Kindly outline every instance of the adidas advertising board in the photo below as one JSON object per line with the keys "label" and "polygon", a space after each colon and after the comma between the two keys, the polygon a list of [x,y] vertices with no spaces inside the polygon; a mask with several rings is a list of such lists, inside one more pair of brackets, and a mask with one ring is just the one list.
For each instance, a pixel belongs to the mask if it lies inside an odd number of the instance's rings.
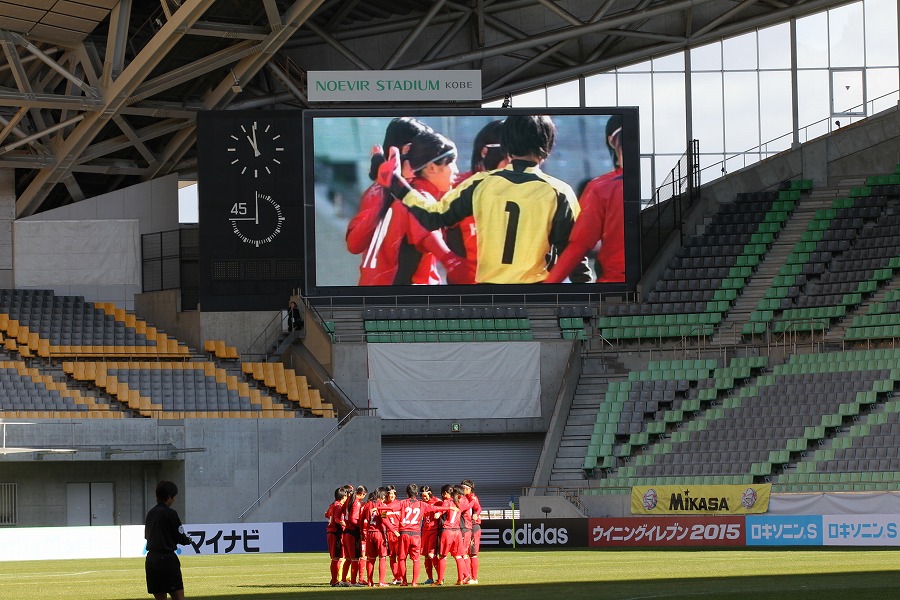
{"label": "adidas advertising board", "polygon": [[481,547],[485,549],[494,548],[528,547],[548,549],[585,547],[588,545],[586,523],[585,519],[524,519],[513,522],[509,520],[482,520]]}

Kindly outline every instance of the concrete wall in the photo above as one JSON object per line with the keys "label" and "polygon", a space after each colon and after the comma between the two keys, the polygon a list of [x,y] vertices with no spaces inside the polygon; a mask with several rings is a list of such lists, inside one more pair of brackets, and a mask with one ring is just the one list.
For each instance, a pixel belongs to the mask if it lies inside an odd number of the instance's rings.
{"label": "concrete wall", "polygon": [[[282,311],[262,311],[256,312],[245,311],[241,312],[200,312],[199,319],[199,348],[203,347],[202,340],[215,339],[225,340],[228,345],[235,346],[240,354],[255,353],[264,353],[268,348],[269,344],[283,329],[281,317]],[[254,359],[259,361],[259,356]]]}
{"label": "concrete wall", "polygon": [[[335,488],[346,483],[373,485],[380,483],[381,457],[379,420],[358,416],[338,431],[334,419],[208,419],[168,420],[135,419],[58,421],[48,420],[31,425],[7,425],[6,447],[64,448],[76,451],[68,454],[23,453],[0,455],[0,482],[18,484],[19,526],[66,526],[66,483],[111,482],[115,485],[115,525],[140,524],[153,500],[153,490],[158,479],[172,479],[181,490],[175,506],[185,522],[202,523],[233,522],[299,460],[308,454],[314,460],[292,476],[244,520],[251,521],[318,521]],[[345,460],[349,447],[354,449],[354,461]]]}
{"label": "concrete wall", "polygon": [[[178,175],[172,175],[16,220],[13,230],[18,237],[14,267],[16,274],[15,287],[53,290],[58,294],[84,296],[87,301],[112,301],[129,310],[134,308],[134,295],[141,292],[141,270],[125,263],[140,259],[140,235],[150,233],[178,229]],[[97,259],[86,259],[95,263],[91,279],[87,280],[72,273],[69,249],[53,243],[54,223],[60,223],[58,231],[68,231],[66,238],[77,238],[71,233],[72,227],[61,224],[72,222],[84,222],[82,246],[88,248],[96,246],[97,228],[101,228],[100,237],[122,236],[122,223],[130,223],[129,247],[137,250],[126,252],[110,249],[101,256],[103,264],[97,265]],[[3,233],[0,225],[0,274],[3,269]],[[46,231],[45,239],[34,239],[35,232]],[[70,274],[60,277],[61,270]],[[37,246],[42,250],[38,254],[34,251]],[[0,212],[0,224],[4,216]]]}
{"label": "concrete wall", "polygon": [[136,220],[140,223],[139,233],[144,234],[179,229],[178,208],[178,175],[173,174],[78,202],[25,217],[20,221],[39,221],[122,220]]}
{"label": "concrete wall", "polygon": [[170,335],[194,348],[203,349],[203,343],[200,333],[200,312],[196,310],[182,311],[180,303],[181,290],[176,289],[137,294],[134,297],[134,313]]}

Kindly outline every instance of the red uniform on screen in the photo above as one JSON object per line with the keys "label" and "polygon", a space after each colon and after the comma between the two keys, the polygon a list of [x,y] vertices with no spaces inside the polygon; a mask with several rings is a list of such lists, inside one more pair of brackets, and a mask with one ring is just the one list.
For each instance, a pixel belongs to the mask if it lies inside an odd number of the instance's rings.
{"label": "red uniform on screen", "polygon": [[[448,284],[475,284],[474,276],[477,266],[477,233],[474,216],[468,216],[457,224],[446,229],[445,236],[448,247],[454,252],[465,259],[470,267],[466,273],[448,275]],[[458,176],[456,184],[461,183],[473,175],[475,171],[471,171]]]}
{"label": "red uniform on screen", "polygon": [[358,213],[349,221],[345,238],[348,249],[352,254],[362,254],[369,245],[379,222],[379,214],[383,204],[384,188],[376,184],[372,184],[366,189],[361,198]]}
{"label": "red uniform on screen", "polygon": [[561,283],[592,248],[597,250],[595,269],[598,282],[625,282],[623,177],[621,168],[612,172],[597,178],[588,183],[580,199],[581,211],[570,233],[569,244],[560,256],[545,283]]}
{"label": "red uniform on screen", "polygon": [[424,248],[424,241],[431,233],[420,225],[401,202],[394,200],[377,224],[370,242],[364,252],[360,272],[359,285],[369,286],[376,285],[407,285],[411,284],[434,285],[441,283],[434,256]]}

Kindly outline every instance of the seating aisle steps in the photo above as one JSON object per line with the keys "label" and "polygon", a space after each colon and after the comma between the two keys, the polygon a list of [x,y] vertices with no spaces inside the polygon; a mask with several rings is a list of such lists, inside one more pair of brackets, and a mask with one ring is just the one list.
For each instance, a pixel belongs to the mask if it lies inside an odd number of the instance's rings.
{"label": "seating aisle steps", "polygon": [[732,345],[740,343],[742,326],[749,320],[750,313],[754,311],[791,253],[795,245],[801,238],[816,210],[830,207],[833,200],[843,189],[829,188],[812,192],[797,203],[787,222],[753,274],[719,326],[711,341],[713,345],[722,344]]}
{"label": "seating aisle steps", "polygon": [[606,393],[610,381],[627,380],[627,370],[615,356],[611,355],[587,356],[583,358],[582,372],[575,390],[573,400],[553,465],[549,483],[550,487],[560,487],[570,489],[585,487],[584,468],[584,461],[597,417],[597,413]]}

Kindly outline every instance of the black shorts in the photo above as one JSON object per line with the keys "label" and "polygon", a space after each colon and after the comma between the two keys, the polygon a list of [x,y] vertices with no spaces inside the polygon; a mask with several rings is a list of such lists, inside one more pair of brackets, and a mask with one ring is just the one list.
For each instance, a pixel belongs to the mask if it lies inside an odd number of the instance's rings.
{"label": "black shorts", "polygon": [[179,559],[175,553],[165,552],[147,552],[145,563],[145,569],[148,594],[165,594],[184,589]]}

